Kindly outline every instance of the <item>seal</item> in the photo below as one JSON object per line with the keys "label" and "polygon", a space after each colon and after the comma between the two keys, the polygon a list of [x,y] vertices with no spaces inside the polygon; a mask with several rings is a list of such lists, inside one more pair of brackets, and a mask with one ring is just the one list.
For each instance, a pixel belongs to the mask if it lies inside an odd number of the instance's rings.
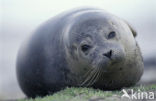
{"label": "seal", "polygon": [[32,35],[21,47],[18,53],[17,60],[17,76],[19,84],[24,93],[29,97],[44,96],[55,92],[65,88],[66,87],[91,87],[100,89],[105,90],[113,90],[120,89],[124,87],[128,87],[133,85],[137,83],[143,73],[143,61],[140,49],[135,39],[136,35],[136,31],[125,21],[101,9],[93,8],[81,8],[62,13],[52,18],[40,26]]}

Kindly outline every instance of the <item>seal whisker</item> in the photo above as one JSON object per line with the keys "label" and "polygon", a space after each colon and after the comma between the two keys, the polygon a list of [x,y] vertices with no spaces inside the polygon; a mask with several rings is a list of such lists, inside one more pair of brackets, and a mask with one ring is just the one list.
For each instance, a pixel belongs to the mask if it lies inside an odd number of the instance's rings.
{"label": "seal whisker", "polygon": [[95,70],[92,68],[82,77],[85,77],[89,75],[92,70]]}
{"label": "seal whisker", "polygon": [[83,83],[80,85],[84,85],[87,83],[87,85],[89,84],[87,82],[90,81],[91,78],[92,80],[92,78],[95,74],[96,71],[94,70],[90,72],[92,73],[88,74],[90,75],[88,76],[87,77]]}
{"label": "seal whisker", "polygon": [[97,68],[96,72],[97,70],[95,78],[90,85],[92,85],[96,82],[99,77],[99,71],[100,73],[99,68]]}
{"label": "seal whisker", "polygon": [[[86,74],[82,76],[82,78],[87,78],[90,73],[92,72],[93,68],[89,69],[91,70],[88,70]],[[83,84],[84,80],[82,79],[81,83],[80,81],[80,86]],[[85,79],[85,80],[86,80],[87,79]]]}
{"label": "seal whisker", "polygon": [[92,68],[82,77],[87,79],[83,80],[85,81],[81,81],[80,86],[83,86],[85,82],[88,82],[86,80],[88,79],[88,75],[91,74],[91,73],[93,69]]}
{"label": "seal whisker", "polygon": [[93,72],[92,70],[89,76],[87,76],[87,77],[83,83],[81,84],[84,85],[90,80],[93,75],[94,70]]}
{"label": "seal whisker", "polygon": [[[95,71],[94,75],[91,75],[93,76],[89,78],[92,78],[87,85],[87,86],[92,85],[98,80],[96,79],[100,77],[99,76],[103,73],[99,70],[102,70],[100,68],[102,67],[102,63],[101,65],[99,62],[98,67],[95,67],[97,68],[93,71]],[[87,81],[86,80],[86,82],[87,82]]]}
{"label": "seal whisker", "polygon": [[92,77],[91,78],[91,79],[87,85],[88,86],[93,84],[95,80],[98,73],[97,69],[93,70],[95,71]]}

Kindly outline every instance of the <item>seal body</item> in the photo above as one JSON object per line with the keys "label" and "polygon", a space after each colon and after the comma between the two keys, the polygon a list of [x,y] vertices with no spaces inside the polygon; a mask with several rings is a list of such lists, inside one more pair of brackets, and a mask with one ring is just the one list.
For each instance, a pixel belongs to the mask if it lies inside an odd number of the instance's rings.
{"label": "seal body", "polygon": [[128,87],[134,85],[140,78],[143,72],[143,63],[141,53],[138,45],[135,39],[136,33],[131,26],[121,19],[100,9],[92,8],[82,8],[63,13],[59,15],[54,17],[46,22],[40,26],[32,36],[22,45],[18,54],[17,61],[17,76],[19,84],[24,93],[29,97],[43,96],[49,94],[51,94],[62,89],[66,87],[90,87],[97,88],[105,90],[109,90],[120,89],[123,87]]}

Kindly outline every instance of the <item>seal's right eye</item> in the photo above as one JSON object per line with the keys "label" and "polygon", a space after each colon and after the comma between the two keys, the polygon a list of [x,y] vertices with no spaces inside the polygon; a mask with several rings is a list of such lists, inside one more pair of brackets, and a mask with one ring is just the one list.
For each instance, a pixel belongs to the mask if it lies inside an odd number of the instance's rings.
{"label": "seal's right eye", "polygon": [[88,51],[91,47],[90,45],[85,44],[81,46],[81,50],[84,52]]}
{"label": "seal's right eye", "polygon": [[109,33],[108,38],[109,39],[114,38],[116,35],[117,34],[113,31]]}

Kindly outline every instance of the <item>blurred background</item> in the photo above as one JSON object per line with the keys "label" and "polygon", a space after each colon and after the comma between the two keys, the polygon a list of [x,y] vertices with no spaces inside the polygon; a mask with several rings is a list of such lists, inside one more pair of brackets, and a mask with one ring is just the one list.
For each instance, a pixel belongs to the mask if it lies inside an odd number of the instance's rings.
{"label": "blurred background", "polygon": [[140,45],[141,49],[144,59],[145,67],[145,71],[140,82],[142,84],[149,84],[156,83],[156,26],[156,0],[1,0],[0,3],[0,100],[9,99],[17,99],[25,97],[20,89],[16,77],[16,71],[15,73],[16,67],[16,57],[19,47],[24,40],[42,23],[48,19],[62,12],[73,8],[80,7],[88,6],[102,8],[109,12],[126,20],[137,30],[138,34],[136,39]]}

